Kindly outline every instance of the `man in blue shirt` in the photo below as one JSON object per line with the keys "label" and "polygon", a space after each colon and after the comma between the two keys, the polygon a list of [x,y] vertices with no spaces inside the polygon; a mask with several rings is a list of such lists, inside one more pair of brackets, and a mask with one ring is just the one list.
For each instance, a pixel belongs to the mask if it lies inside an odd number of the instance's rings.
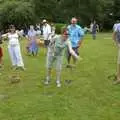
{"label": "man in blue shirt", "polygon": [[[78,53],[79,50],[80,45],[81,46],[83,39],[84,34],[84,30],[78,25],[77,24],[77,19],[76,18],[72,18],[71,21],[71,25],[68,26],[68,30],[69,38],[71,42],[72,46],[72,48],[78,56],[79,55],[79,51]],[[70,64],[71,56],[71,55],[68,50],[68,56],[67,61],[68,59],[68,64]],[[73,57],[74,63],[76,63],[76,61]]]}
{"label": "man in blue shirt", "polygon": [[117,64],[117,78],[115,82],[115,84],[119,84],[118,83],[120,84],[120,23],[117,23],[114,27],[113,36],[113,40],[114,40],[116,45],[118,49],[118,53]]}

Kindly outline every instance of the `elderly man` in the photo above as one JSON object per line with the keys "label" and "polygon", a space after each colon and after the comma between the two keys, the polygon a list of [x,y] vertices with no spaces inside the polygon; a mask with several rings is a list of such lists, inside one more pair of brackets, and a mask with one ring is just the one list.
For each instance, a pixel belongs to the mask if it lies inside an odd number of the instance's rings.
{"label": "elderly man", "polygon": [[[77,19],[76,18],[72,18],[71,21],[71,25],[68,26],[68,30],[69,38],[71,42],[72,46],[72,48],[77,55],[79,55],[79,47],[81,46],[83,39],[84,34],[84,30],[78,25],[77,24]],[[68,50],[68,56],[67,60],[68,62],[68,66],[70,64],[71,56],[71,54]],[[74,62],[74,65],[76,63],[76,59],[73,58]]]}
{"label": "elderly man", "polygon": [[113,41],[114,39],[116,46],[117,44],[118,49],[118,53],[117,66],[117,81],[116,79],[115,84],[120,83],[120,23],[116,23],[118,24],[114,25],[113,37]]}
{"label": "elderly man", "polygon": [[50,42],[49,38],[51,34],[51,27],[44,18],[43,23],[43,32],[44,44],[46,48],[47,48]]}

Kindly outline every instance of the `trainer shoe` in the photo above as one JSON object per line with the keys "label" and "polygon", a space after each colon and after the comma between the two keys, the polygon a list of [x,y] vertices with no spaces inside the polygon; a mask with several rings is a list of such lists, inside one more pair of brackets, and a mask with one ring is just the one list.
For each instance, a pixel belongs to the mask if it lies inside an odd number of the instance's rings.
{"label": "trainer shoe", "polygon": [[47,81],[45,81],[44,84],[47,85],[50,83]]}
{"label": "trainer shoe", "polygon": [[47,77],[44,83],[46,85],[48,85],[50,81],[50,79],[51,78]]}
{"label": "trainer shoe", "polygon": [[61,84],[59,83],[57,83],[57,87],[60,88],[61,86]]}
{"label": "trainer shoe", "polygon": [[57,87],[60,88],[61,86],[61,85],[60,81],[56,81]]}

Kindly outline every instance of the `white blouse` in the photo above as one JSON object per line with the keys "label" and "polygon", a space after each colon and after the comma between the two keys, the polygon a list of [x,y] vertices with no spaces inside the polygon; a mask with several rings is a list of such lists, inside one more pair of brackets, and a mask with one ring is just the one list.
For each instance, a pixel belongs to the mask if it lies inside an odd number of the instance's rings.
{"label": "white blouse", "polygon": [[17,33],[11,34],[12,33],[8,33],[9,45],[19,45],[19,38],[18,40],[19,37]]}
{"label": "white blouse", "polygon": [[44,24],[43,29],[43,34],[44,40],[48,40],[48,38],[51,33],[51,27],[48,23],[46,26]]}

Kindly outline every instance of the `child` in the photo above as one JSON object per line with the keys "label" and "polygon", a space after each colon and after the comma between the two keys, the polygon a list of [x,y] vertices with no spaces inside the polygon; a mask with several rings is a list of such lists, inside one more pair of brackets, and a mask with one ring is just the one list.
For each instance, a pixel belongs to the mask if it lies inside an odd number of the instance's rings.
{"label": "child", "polygon": [[68,37],[67,28],[63,28],[61,32],[61,35],[60,36],[56,36],[52,38],[48,47],[47,58],[47,75],[45,83],[46,85],[49,84],[51,74],[51,70],[53,66],[53,65],[56,61],[56,70],[57,76],[56,80],[57,79],[56,81],[57,87],[61,87],[60,76],[61,78],[61,72],[62,66],[63,56],[64,50],[67,46],[69,50],[69,51],[75,59],[78,59],[79,57],[77,55],[72,49],[70,41],[69,42]]}
{"label": "child", "polygon": [[37,56],[38,50],[38,46],[36,42],[37,36],[37,34],[35,30],[34,31],[34,26],[32,25],[30,25],[30,30],[28,32],[28,41],[29,39],[28,48],[28,52],[30,52],[30,54],[34,55],[32,56]]}

